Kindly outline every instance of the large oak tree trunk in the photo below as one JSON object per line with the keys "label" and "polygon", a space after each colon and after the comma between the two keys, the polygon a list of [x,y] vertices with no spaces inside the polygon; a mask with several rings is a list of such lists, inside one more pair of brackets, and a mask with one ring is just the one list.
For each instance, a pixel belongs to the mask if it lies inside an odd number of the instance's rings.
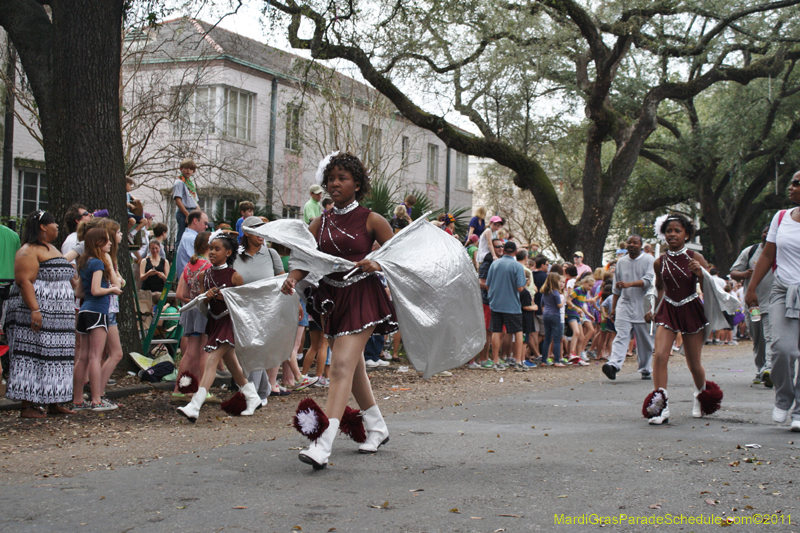
{"label": "large oak tree trunk", "polygon": [[[48,179],[48,209],[61,221],[69,204],[80,203],[92,209],[108,209],[110,216],[121,224],[125,235],[127,226],[127,210],[125,204],[124,167],[119,100],[123,0],[50,1],[50,15],[41,4],[28,0],[5,0],[0,7],[0,22],[17,49],[39,109]],[[120,268],[129,285],[120,298],[119,331],[125,353],[138,349],[140,345],[136,327],[133,280],[126,238],[122,240],[118,259]]]}

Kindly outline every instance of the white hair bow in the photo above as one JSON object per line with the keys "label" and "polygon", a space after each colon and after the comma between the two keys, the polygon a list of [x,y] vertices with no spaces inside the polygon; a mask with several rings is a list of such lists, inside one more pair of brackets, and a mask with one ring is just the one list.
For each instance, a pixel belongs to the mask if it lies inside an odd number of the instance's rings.
{"label": "white hair bow", "polygon": [[340,153],[337,149],[337,151],[331,153],[321,160],[318,166],[315,176],[316,184],[321,185],[323,181],[325,168],[327,167],[333,157]]}
{"label": "white hair bow", "polygon": [[209,242],[210,243],[215,239],[223,237],[226,233],[224,231],[220,229],[216,229],[215,231],[210,234],[208,243]]}

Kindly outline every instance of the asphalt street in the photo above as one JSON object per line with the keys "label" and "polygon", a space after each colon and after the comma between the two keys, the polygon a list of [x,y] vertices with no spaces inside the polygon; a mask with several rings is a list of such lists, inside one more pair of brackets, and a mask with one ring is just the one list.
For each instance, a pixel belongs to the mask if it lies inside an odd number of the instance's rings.
{"label": "asphalt street", "polygon": [[661,427],[649,426],[641,415],[642,401],[653,385],[633,373],[609,382],[596,365],[584,385],[528,392],[477,403],[469,401],[439,409],[401,413],[387,417],[392,440],[374,456],[358,454],[355,442],[338,437],[329,468],[317,472],[297,460],[298,449],[306,442],[299,436],[182,454],[177,441],[175,455],[140,465],[86,473],[70,478],[41,479],[4,487],[0,496],[0,531],[69,532],[253,531],[282,532],[486,532],[611,530],[616,531],[717,531],[720,525],[696,525],[687,521],[717,517],[754,521],[762,525],[730,525],[734,531],[800,531],[798,462],[800,435],[770,421],[774,391],[750,384],[752,361],[746,356],[707,362],[708,376],[724,389],[723,410],[707,419],[691,418],[691,379],[685,365],[672,369],[670,380],[671,423]]}

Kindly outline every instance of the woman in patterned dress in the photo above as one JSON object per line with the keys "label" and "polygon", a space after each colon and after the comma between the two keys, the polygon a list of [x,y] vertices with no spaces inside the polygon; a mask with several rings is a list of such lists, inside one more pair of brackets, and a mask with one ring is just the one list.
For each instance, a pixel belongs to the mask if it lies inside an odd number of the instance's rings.
{"label": "woman in patterned dress", "polygon": [[[315,237],[320,251],[354,262],[361,271],[346,280],[342,272],[322,277],[309,310],[324,319],[324,330],[332,349],[329,390],[325,412],[329,425],[307,450],[300,452],[299,459],[319,470],[327,465],[334,438],[344,416],[351,391],[362,412],[366,440],[360,444],[359,451],[363,453],[375,453],[380,446],[389,440],[388,430],[375,400],[367,374],[363,352],[367,341],[372,334],[386,335],[398,329],[394,307],[375,272],[382,270],[379,264],[364,257],[372,251],[374,241],[383,244],[395,234],[385,218],[358,204],[370,189],[369,177],[361,161],[351,154],[346,153],[333,156],[322,172],[322,184],[334,202],[334,208],[311,222],[309,230]],[[291,295],[297,283],[307,275],[306,271],[292,270],[284,283],[282,291]],[[346,424],[341,424],[343,431],[347,431]]]}
{"label": "woman in patterned dress", "polygon": [[71,414],[75,412],[59,404],[72,400],[75,335],[74,322],[74,292],[70,281],[74,275],[74,269],[63,257],[59,250],[51,244],[58,237],[58,226],[52,214],[40,210],[28,215],[22,241],[23,245],[15,256],[15,280],[7,306],[5,326],[10,348],[10,366],[6,398],[22,401],[21,418],[41,418],[47,416],[37,405],[47,405],[49,414]]}

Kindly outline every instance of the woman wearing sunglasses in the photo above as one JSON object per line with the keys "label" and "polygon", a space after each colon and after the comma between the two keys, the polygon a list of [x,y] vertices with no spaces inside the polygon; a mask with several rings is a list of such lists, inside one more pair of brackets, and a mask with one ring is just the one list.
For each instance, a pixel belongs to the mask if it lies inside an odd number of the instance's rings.
{"label": "woman wearing sunglasses", "polygon": [[78,244],[77,227],[80,222],[88,220],[92,217],[85,206],[78,204],[74,204],[70,206],[65,214],[63,227],[68,234],[61,246],[61,252],[64,256],[74,248]]}
{"label": "woman wearing sunglasses", "polygon": [[[768,306],[773,333],[771,348],[773,360],[772,379],[775,386],[775,402],[772,417],[775,422],[780,424],[785,423],[791,413],[791,431],[800,433],[800,372],[793,372],[800,356],[798,348],[800,337],[800,209],[796,208],[778,211],[773,217],[762,253],[756,264],[745,298],[746,303],[750,309]],[[769,302],[759,302],[756,293],[756,288],[770,269],[774,269],[774,282]],[[793,176],[788,191],[790,201],[800,206],[800,171]]]}

